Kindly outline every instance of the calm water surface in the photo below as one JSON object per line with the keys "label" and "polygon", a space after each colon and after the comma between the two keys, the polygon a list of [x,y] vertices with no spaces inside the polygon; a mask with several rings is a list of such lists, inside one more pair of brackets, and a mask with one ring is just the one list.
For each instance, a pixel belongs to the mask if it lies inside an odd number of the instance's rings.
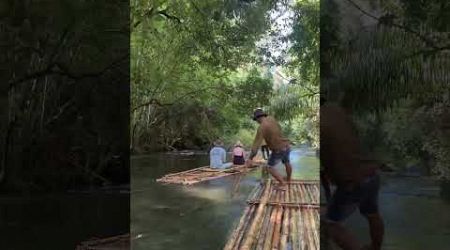
{"label": "calm water surface", "polygon": [[[133,250],[162,249],[221,249],[226,242],[228,234],[233,230],[245,207],[247,197],[253,188],[258,185],[261,175],[261,170],[256,170],[249,173],[240,181],[239,189],[236,194],[232,195],[237,176],[230,176],[190,186],[172,185],[165,185],[155,182],[156,179],[168,173],[181,171],[202,166],[208,165],[208,155],[182,157],[163,154],[134,157],[132,163],[131,225]],[[293,178],[304,179],[317,179],[319,171],[319,162],[317,158],[303,150],[294,150],[291,154],[291,161],[294,167]],[[278,169],[284,173],[284,167],[280,165]]]}
{"label": "calm water surface", "polygon": [[[244,209],[247,196],[258,183],[261,176],[260,169],[249,173],[241,180],[237,194],[232,196],[236,176],[227,177],[190,186],[172,185],[165,185],[154,182],[156,179],[168,173],[183,171],[208,164],[208,155],[186,156],[172,156],[164,154],[137,156],[132,159],[131,229],[133,238],[132,242],[133,250],[162,249],[213,249],[222,249],[229,234],[237,223]],[[423,178],[392,177],[383,175],[380,196],[380,209],[385,220],[386,228],[384,250],[446,250],[450,249],[450,203],[439,196],[438,184],[434,180]],[[301,150],[292,151],[291,158],[294,168],[294,178],[303,179],[318,179],[319,163],[317,158]],[[369,238],[367,222],[356,212],[346,223],[362,242],[368,242]],[[284,173],[282,166],[278,166],[279,170]]]}

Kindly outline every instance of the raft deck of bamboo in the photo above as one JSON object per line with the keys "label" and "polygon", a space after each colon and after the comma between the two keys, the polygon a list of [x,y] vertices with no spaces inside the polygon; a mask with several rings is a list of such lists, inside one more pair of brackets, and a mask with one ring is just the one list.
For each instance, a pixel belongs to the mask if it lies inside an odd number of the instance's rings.
{"label": "raft deck of bamboo", "polygon": [[216,179],[245,172],[245,171],[254,169],[265,164],[265,161],[254,161],[253,166],[247,167],[244,165],[235,165],[229,168],[223,169],[214,169],[207,166],[193,169],[181,172],[168,174],[157,180],[157,182],[173,184],[177,184],[190,185],[205,181]]}
{"label": "raft deck of bamboo", "polygon": [[123,234],[125,235],[120,235],[106,238],[98,239],[94,239],[82,242],[76,248],[76,250],[129,250],[130,248],[130,235],[128,234]]}
{"label": "raft deck of bamboo", "polygon": [[318,181],[305,181],[295,180],[290,182],[286,191],[280,191],[269,181],[255,189],[250,195],[247,206],[237,226],[230,236],[224,250],[239,249],[239,250],[262,249],[306,249],[311,250],[316,249],[320,249],[319,218],[319,211],[320,203],[319,194],[320,190]]}

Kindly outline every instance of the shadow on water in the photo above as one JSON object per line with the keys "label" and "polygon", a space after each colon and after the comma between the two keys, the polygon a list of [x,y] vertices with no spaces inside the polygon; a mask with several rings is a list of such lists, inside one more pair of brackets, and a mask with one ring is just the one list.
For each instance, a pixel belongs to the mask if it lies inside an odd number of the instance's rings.
{"label": "shadow on water", "polygon": [[[253,188],[258,185],[261,175],[261,170],[252,171],[242,178],[236,195],[232,196],[234,186],[237,176],[226,177],[190,186],[172,185],[163,185],[154,181],[167,173],[182,171],[202,166],[208,165],[208,156],[204,155],[187,157],[162,154],[155,155],[141,156],[132,159],[131,230],[133,239],[132,244],[134,250],[149,249],[221,249],[224,245],[230,232],[244,210],[247,197]],[[319,169],[319,162],[317,158],[312,156],[307,156],[306,151],[294,150],[291,155],[291,161],[294,168],[293,177],[297,179],[318,179]],[[284,173],[283,167],[278,165],[279,170]]]}

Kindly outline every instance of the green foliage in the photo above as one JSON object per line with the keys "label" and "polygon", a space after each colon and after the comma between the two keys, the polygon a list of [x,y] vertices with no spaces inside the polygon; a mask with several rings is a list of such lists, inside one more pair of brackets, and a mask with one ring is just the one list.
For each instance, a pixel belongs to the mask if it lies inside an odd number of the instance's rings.
{"label": "green foliage", "polygon": [[[147,3],[132,0],[131,75],[132,79],[131,106],[131,128],[132,148],[138,150],[161,150],[187,148],[205,148],[214,138],[222,138],[229,144],[240,138],[246,145],[250,144],[255,128],[255,123],[250,119],[253,109],[257,107],[269,108],[269,112],[281,120],[300,119],[297,113],[302,112],[310,119],[313,109],[319,106],[314,104],[318,91],[310,86],[318,86],[318,56],[310,55],[318,52],[318,29],[313,29],[312,25],[318,25],[314,16],[318,14],[318,4],[309,3],[303,8],[297,7],[298,35],[290,37],[298,45],[290,52],[293,59],[289,71],[301,80],[294,85],[274,91],[272,74],[264,74],[265,66],[253,64],[261,57],[255,43],[269,32],[273,23],[269,14],[280,7],[289,8],[285,2],[268,0],[258,1],[220,1],[216,0],[200,1],[174,1],[151,1]],[[300,27],[302,22],[308,22],[306,31]],[[300,15],[300,11],[312,16],[307,18]],[[308,69],[302,71],[296,67]]]}
{"label": "green foliage", "polygon": [[295,12],[294,20],[293,31],[289,38],[294,42],[290,50],[291,60],[289,64],[292,66],[291,70],[295,71],[299,77],[299,81],[308,83],[310,85],[315,86],[319,86],[319,38],[320,18],[319,1],[315,0],[309,0],[305,1],[297,1],[294,6],[294,14]]}
{"label": "green foliage", "polygon": [[241,114],[250,114],[257,107],[263,107],[269,104],[272,93],[272,79],[265,78],[261,77],[261,73],[255,68],[253,68],[245,79],[236,82],[234,88],[233,101],[236,102],[237,110],[235,110]]}
{"label": "green foliage", "polygon": [[271,100],[269,111],[278,119],[282,121],[288,121],[285,125],[290,135],[290,138],[294,138],[298,142],[310,142],[314,147],[318,147],[319,125],[318,113],[319,107],[319,7],[319,1],[310,0],[306,1],[296,1],[292,8],[293,16],[293,28],[292,33],[288,34],[287,38],[292,44],[288,52],[289,59],[285,68],[287,74],[291,79],[290,83],[282,86],[277,89],[274,96]]}
{"label": "green foliage", "polygon": [[[364,10],[359,6],[347,11],[357,12],[367,18],[378,19],[378,25],[367,27],[353,36],[339,34],[340,30],[332,28],[339,24],[339,18],[344,19],[347,15],[342,8],[335,11],[339,16],[333,15],[331,8],[327,10],[328,14],[322,30],[326,39],[322,43],[333,46],[326,46],[327,50],[322,56],[323,68],[330,71],[321,83],[325,96],[329,99],[341,101],[342,105],[353,110],[356,120],[362,121],[363,144],[373,151],[375,144],[397,158],[402,158],[404,164],[411,160],[418,159],[425,165],[433,164],[433,171],[443,178],[448,178],[448,156],[450,152],[445,140],[439,137],[443,132],[437,121],[445,116],[437,107],[445,107],[445,93],[448,93],[448,61],[444,56],[450,45],[446,40],[446,34],[443,29],[449,23],[443,21],[447,15],[442,12],[448,7],[441,1],[431,1],[429,6],[422,1],[402,1],[402,5],[394,1],[382,1],[381,7],[387,14],[378,17],[369,10]],[[336,37],[340,38],[336,45]],[[426,14],[426,10],[431,12]]]}
{"label": "green foliage", "polygon": [[2,1],[1,39],[2,47],[1,62],[2,74],[0,94],[1,113],[0,120],[0,183],[4,188],[34,190],[53,191],[119,182],[124,183],[128,182],[128,153],[127,136],[122,132],[128,128],[128,88],[129,78],[128,43],[128,5],[120,1],[19,1]]}
{"label": "green foliage", "polygon": [[[162,145],[163,149],[178,148],[204,145],[208,141],[223,134],[236,133],[240,127],[241,116],[247,119],[252,108],[258,104],[264,105],[270,95],[270,81],[260,77],[254,71],[250,77],[245,76],[239,80],[235,71],[254,59],[254,43],[268,26],[265,14],[271,7],[273,1],[260,1],[253,3],[247,3],[240,1],[151,1],[145,4],[141,1],[133,1],[131,5],[132,19],[131,55],[132,59],[131,69],[132,85],[131,101],[132,111],[132,148],[145,145]],[[195,107],[199,110],[178,111],[180,106],[187,107]],[[174,126],[167,125],[167,119],[180,121],[173,121]],[[151,130],[161,137],[148,136]],[[175,116],[166,116],[165,114],[175,112]],[[185,124],[177,130],[181,122]],[[194,129],[189,123],[195,123]],[[192,116],[192,112],[198,112]]]}

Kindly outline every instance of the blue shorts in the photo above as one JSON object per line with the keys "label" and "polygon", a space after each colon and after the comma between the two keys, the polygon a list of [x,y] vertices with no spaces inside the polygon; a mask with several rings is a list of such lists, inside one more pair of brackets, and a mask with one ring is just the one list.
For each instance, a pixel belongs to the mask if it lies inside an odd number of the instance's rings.
{"label": "blue shorts", "polygon": [[361,215],[368,215],[378,213],[378,196],[380,185],[380,178],[378,174],[367,178],[360,184],[356,187],[348,191],[346,188],[338,186],[336,190],[332,196],[329,204],[328,205],[327,214],[326,216],[327,220],[335,222],[340,222],[348,218],[358,207]]}
{"label": "blue shorts", "polygon": [[289,158],[290,152],[290,148],[287,148],[287,149],[280,151],[272,151],[270,156],[268,160],[268,167],[272,167],[276,165],[281,161],[283,164],[288,163],[290,162]]}

